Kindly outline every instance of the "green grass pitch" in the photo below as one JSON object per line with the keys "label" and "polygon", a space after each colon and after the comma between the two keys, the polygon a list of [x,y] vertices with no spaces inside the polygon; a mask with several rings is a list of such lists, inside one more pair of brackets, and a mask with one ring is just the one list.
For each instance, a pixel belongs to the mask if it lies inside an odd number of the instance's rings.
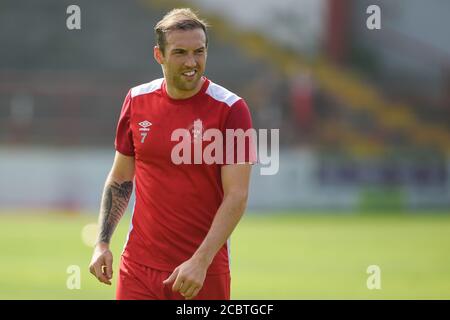
{"label": "green grass pitch", "polygon": [[[272,213],[263,215],[246,214],[231,238],[232,299],[450,299],[450,215],[437,214],[352,215]],[[93,250],[81,241],[81,229],[88,223],[96,222],[96,215],[54,213],[50,214],[23,214],[1,213],[0,218],[0,299],[113,299],[119,258],[128,228],[130,216],[125,216],[114,236],[112,246],[114,257],[114,285],[104,286],[88,273],[88,266]],[[366,283],[369,276],[366,269],[371,265],[378,265],[381,271],[381,290],[368,290]],[[81,268],[81,289],[68,290],[66,284],[69,275],[66,270],[72,264]]]}

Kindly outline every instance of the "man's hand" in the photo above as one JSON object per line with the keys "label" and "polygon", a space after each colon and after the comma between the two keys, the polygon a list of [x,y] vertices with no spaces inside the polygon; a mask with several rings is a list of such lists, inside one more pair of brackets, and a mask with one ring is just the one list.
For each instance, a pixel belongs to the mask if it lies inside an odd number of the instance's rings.
{"label": "man's hand", "polygon": [[112,253],[109,249],[109,244],[100,242],[96,245],[92,259],[89,268],[90,271],[99,281],[111,286],[111,281],[113,272],[112,267],[113,257]]}
{"label": "man's hand", "polygon": [[163,281],[164,285],[174,282],[172,289],[173,292],[178,292],[188,300],[193,299],[198,293],[202,287],[204,282],[209,264],[205,262],[198,258],[193,257],[180,265],[179,265],[167,279]]}

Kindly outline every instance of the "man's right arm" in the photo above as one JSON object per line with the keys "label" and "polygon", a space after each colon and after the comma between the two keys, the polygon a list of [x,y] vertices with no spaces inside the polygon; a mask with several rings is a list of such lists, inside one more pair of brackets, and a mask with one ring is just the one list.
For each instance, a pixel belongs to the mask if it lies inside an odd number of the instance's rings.
{"label": "man's right arm", "polygon": [[112,277],[112,254],[109,249],[109,245],[112,235],[125,211],[132,193],[134,176],[134,157],[126,156],[116,152],[114,163],[105,183],[101,204],[98,223],[99,227],[99,234],[93,256],[89,267],[90,271],[99,281],[109,285],[111,284],[110,280]]}

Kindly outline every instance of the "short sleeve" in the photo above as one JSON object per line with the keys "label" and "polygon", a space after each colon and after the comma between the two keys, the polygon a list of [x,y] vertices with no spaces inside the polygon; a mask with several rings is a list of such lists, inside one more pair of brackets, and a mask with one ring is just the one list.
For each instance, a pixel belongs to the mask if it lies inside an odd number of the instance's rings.
{"label": "short sleeve", "polygon": [[122,154],[129,156],[134,156],[134,148],[133,139],[130,121],[131,109],[131,92],[130,90],[124,100],[117,127],[115,141],[115,149]]}
{"label": "short sleeve", "polygon": [[249,108],[244,100],[240,99],[231,106],[225,124],[225,151],[224,149],[225,164],[250,163],[257,163],[256,146],[256,132],[252,125],[252,120]]}

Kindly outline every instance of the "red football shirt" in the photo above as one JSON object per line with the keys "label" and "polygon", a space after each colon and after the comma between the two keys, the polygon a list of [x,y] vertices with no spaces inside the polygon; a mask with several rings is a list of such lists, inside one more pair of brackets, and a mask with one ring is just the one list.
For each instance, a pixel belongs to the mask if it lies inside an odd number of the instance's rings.
{"label": "red football shirt", "polygon": [[[158,270],[172,271],[179,265],[190,258],[200,245],[208,232],[217,211],[223,199],[223,192],[221,180],[221,164],[174,164],[171,158],[172,149],[180,142],[171,140],[173,131],[180,128],[188,129],[192,136],[199,134],[198,130],[194,130],[194,121],[201,120],[203,129],[215,128],[223,132],[225,141],[225,129],[246,129],[252,128],[251,114],[244,100],[226,89],[205,78],[204,84],[197,94],[187,99],[175,100],[169,97],[165,89],[165,79],[160,79],[132,88],[126,96],[119,119],[115,142],[116,150],[122,154],[135,157],[135,193],[136,197],[130,229],[123,255],[136,262]],[[228,241],[218,252],[208,270],[209,274],[229,273]],[[245,162],[256,162],[256,155],[252,146],[252,152],[245,153]],[[203,147],[211,142],[203,142]]]}

